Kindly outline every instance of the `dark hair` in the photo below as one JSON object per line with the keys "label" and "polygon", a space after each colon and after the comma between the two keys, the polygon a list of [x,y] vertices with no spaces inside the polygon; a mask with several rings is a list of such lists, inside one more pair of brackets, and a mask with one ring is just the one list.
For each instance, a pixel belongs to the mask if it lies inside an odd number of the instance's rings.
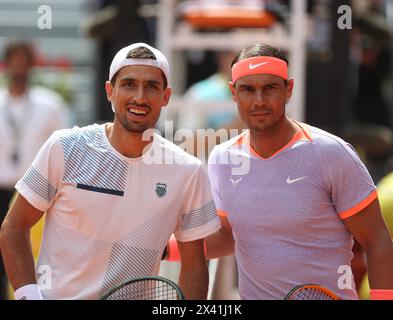
{"label": "dark hair", "polygon": [[274,57],[282,60],[286,62],[287,65],[289,65],[289,61],[286,55],[279,49],[269,45],[260,43],[256,43],[256,44],[251,45],[243,49],[237,54],[232,62],[231,67],[239,61],[242,60],[253,57],[266,56]]}
{"label": "dark hair", "polygon": [[35,60],[35,56],[34,51],[32,46],[29,42],[22,40],[12,40],[6,47],[4,53],[4,60],[8,63],[11,58],[11,56],[15,54],[17,52],[22,52],[26,57],[31,65],[33,65]]}
{"label": "dark hair", "polygon": [[141,47],[137,47],[137,48],[130,50],[127,55],[127,58],[134,59],[149,59],[156,60],[156,57],[153,52],[148,49],[149,48]]}
{"label": "dark hair", "polygon": [[[147,48],[143,47],[138,47],[129,51],[126,57],[129,59],[146,59],[157,60],[157,59],[153,52]],[[161,71],[164,82],[164,89],[166,89],[168,85],[165,75],[161,69]],[[112,78],[111,83],[114,87],[118,73],[118,71]]]}

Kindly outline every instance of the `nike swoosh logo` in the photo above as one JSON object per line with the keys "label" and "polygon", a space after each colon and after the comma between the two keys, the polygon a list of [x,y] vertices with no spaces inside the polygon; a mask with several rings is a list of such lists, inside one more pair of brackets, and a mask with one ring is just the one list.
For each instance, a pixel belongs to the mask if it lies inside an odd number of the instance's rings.
{"label": "nike swoosh logo", "polygon": [[291,179],[291,177],[288,177],[287,181],[287,185],[288,183],[289,185],[294,183],[299,182],[303,180],[307,179],[307,177],[304,177],[296,179]]}
{"label": "nike swoosh logo", "polygon": [[264,63],[255,64],[255,65],[251,63],[249,65],[249,69],[252,70],[253,70],[264,65],[268,64],[270,62],[262,62]]}

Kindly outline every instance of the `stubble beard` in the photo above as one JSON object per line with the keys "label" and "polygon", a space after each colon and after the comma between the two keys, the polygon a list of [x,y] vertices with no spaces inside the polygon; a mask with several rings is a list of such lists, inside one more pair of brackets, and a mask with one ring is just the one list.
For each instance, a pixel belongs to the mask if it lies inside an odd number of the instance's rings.
{"label": "stubble beard", "polygon": [[140,123],[128,120],[126,115],[121,115],[117,113],[116,112],[116,117],[124,129],[131,133],[135,133],[142,134],[147,130],[153,127],[150,123],[151,122],[147,121]]}
{"label": "stubble beard", "polygon": [[285,111],[284,113],[279,116],[281,117],[267,119],[266,121],[255,123],[255,121],[248,121],[247,125],[250,130],[251,131],[258,135],[264,135],[269,134],[267,135],[274,133],[277,129],[283,123],[281,122],[285,120]]}

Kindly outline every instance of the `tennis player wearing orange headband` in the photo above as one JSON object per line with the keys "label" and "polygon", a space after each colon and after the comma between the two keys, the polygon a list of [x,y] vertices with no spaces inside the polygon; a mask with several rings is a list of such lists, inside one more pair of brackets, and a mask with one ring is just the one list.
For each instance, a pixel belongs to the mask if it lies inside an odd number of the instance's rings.
{"label": "tennis player wearing orange headband", "polygon": [[[340,286],[340,266],[351,266],[353,237],[361,243],[367,254],[372,299],[393,299],[393,244],[387,228],[381,215],[376,188],[366,168],[352,147],[340,138],[322,130],[290,119],[285,113],[286,105],[292,95],[294,81],[288,77],[288,60],[279,49],[264,44],[255,44],[240,51],[232,63],[232,80],[230,88],[240,116],[250,130],[214,148],[209,159],[209,175],[215,204],[220,213],[223,229],[206,239],[208,259],[235,253],[238,265],[239,287],[241,299],[282,299],[294,286],[309,283],[316,283],[331,290],[342,299],[358,299],[354,283]],[[241,176],[234,176],[232,162],[222,163],[221,159],[229,159],[235,155],[250,163],[249,172]]]}

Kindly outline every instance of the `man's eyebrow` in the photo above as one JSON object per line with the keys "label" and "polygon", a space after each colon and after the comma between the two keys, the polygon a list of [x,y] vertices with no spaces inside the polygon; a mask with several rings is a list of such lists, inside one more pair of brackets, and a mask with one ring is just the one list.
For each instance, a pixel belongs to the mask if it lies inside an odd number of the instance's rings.
{"label": "man's eyebrow", "polygon": [[[121,79],[120,78],[120,82],[124,82],[129,81],[135,82],[139,80],[134,78],[129,77],[125,77]],[[146,80],[147,83],[151,84],[155,84],[160,85],[161,83],[160,81],[156,80]]]}
{"label": "man's eyebrow", "polygon": [[271,86],[278,86],[281,84],[278,82],[270,82],[272,83],[265,84],[264,87]]}
{"label": "man's eyebrow", "polygon": [[151,84],[155,84],[159,85],[162,83],[160,81],[156,80],[147,80],[147,83]]}
{"label": "man's eyebrow", "polygon": [[128,77],[125,77],[120,79],[121,82],[128,81],[136,81],[136,79]]}
{"label": "man's eyebrow", "polygon": [[[281,84],[278,82],[269,82],[271,83],[264,84],[263,87],[274,86],[278,86]],[[243,88],[254,87],[254,84],[241,84],[240,83],[239,88]]]}
{"label": "man's eyebrow", "polygon": [[246,88],[251,87],[254,85],[248,84],[241,84],[240,83],[239,88]]}

